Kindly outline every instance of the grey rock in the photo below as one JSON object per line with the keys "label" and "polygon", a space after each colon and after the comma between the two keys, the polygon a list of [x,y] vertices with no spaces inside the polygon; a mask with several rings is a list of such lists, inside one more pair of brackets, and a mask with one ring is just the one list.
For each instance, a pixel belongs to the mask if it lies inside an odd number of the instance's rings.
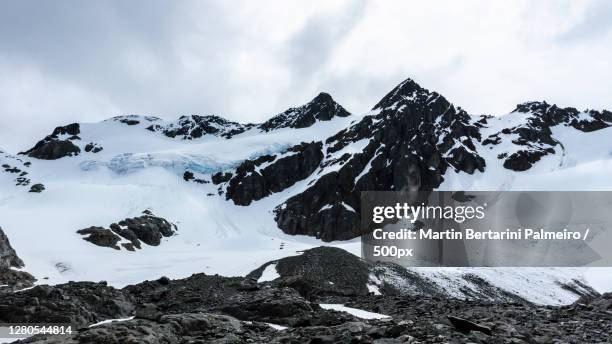
{"label": "grey rock", "polygon": [[153,215],[150,211],[145,210],[142,216],[126,219],[110,225],[110,229],[95,226],[84,229],[78,230],[77,233],[86,236],[83,239],[99,246],[108,247],[119,250],[118,244],[123,238],[129,240],[131,243],[123,243],[120,245],[130,251],[137,249],[141,249],[143,243],[152,246],[159,246],[163,237],[170,237],[174,235],[176,231],[176,226],[164,219]]}

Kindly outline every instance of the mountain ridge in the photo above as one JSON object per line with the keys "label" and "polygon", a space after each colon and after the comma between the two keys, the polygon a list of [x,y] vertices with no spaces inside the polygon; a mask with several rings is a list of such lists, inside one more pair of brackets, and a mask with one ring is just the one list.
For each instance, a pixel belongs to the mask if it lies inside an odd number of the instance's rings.
{"label": "mountain ridge", "polygon": [[[242,133],[229,134],[243,124],[226,122],[220,117],[183,117],[184,125],[169,127],[165,121],[151,116],[120,116],[100,122],[58,127],[38,147],[38,153],[58,157],[50,160],[21,155],[0,154],[0,188],[0,223],[28,268],[37,278],[49,277],[50,284],[74,280],[107,280],[114,285],[132,284],[159,272],[178,279],[196,272],[243,275],[266,263],[321,244],[340,247],[358,255],[359,251],[360,192],[368,190],[529,190],[548,189],[609,190],[612,186],[599,171],[610,167],[612,144],[609,133],[610,115],[607,111],[577,111],[540,102],[520,103],[513,112],[500,116],[473,116],[438,94],[408,80],[393,88],[368,113],[346,116],[336,106],[326,107],[341,113],[317,119],[315,110],[309,112],[317,121],[300,129],[291,126],[299,116],[282,117],[285,126],[266,131],[253,124]],[[174,236],[161,238],[161,245],[133,251],[108,249],[87,243],[76,231],[139,217],[145,208],[181,228]],[[545,275],[539,270],[521,276],[521,271],[474,272],[493,285]],[[73,144],[80,152],[54,150],[53,145],[40,149],[54,140]],[[434,277],[441,285],[450,279],[448,271]],[[560,302],[542,293],[535,293],[541,302]],[[393,271],[386,271],[390,279],[406,277]],[[219,126],[207,132],[202,120]],[[560,278],[556,273],[546,276],[547,283]],[[452,285],[462,285],[462,278],[452,278]],[[234,259],[247,253],[249,260]],[[328,100],[326,95],[319,95],[322,104]],[[152,124],[161,126],[155,130],[147,130]],[[36,192],[27,192],[36,184]],[[31,241],[32,234],[41,240]]]}

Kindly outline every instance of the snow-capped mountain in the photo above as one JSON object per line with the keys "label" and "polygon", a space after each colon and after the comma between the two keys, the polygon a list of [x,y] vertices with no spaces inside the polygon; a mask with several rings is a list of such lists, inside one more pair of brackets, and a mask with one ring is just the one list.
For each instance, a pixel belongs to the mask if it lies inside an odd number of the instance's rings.
{"label": "snow-capped mountain", "polygon": [[[409,79],[398,85],[367,113],[353,116],[324,92],[302,107],[292,108],[261,124],[238,124],[216,116],[184,116],[173,122],[150,116],[119,116],[97,123],[76,123],[58,127],[51,134],[20,154],[0,153],[0,224],[31,274],[54,283],[70,280],[107,280],[110,284],[123,285],[161,276],[182,277],[198,272],[243,276],[268,261],[294,255],[298,251],[322,245],[335,246],[359,254],[359,192],[369,190],[612,190],[612,184],[603,171],[612,168],[612,113],[607,111],[579,110],[536,102],[519,104],[513,112],[498,116],[474,116]],[[409,271],[459,293],[475,283],[463,277],[468,273],[527,299],[544,303],[566,303],[576,299],[576,294],[561,286],[581,281],[581,269],[518,270],[514,269],[439,269]],[[130,242],[129,219],[140,218],[145,210],[177,226],[172,236],[160,236],[160,245],[151,247],[130,251],[120,244]],[[401,286],[402,275],[394,270],[377,270],[373,284],[394,281]],[[92,231],[101,238],[87,241],[77,231],[93,227],[108,231]],[[112,240],[113,247],[92,244]]]}

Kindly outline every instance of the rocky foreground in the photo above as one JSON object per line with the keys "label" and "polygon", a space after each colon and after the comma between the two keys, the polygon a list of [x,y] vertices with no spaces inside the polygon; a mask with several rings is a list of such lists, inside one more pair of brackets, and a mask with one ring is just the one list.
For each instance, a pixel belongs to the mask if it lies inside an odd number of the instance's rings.
{"label": "rocky foreground", "polygon": [[[423,295],[406,295],[388,286],[372,294],[363,282],[366,264],[354,256],[336,248],[316,248],[299,255],[266,264],[245,277],[227,277],[196,274],[184,279],[172,280],[164,277],[117,289],[102,282],[74,282],[53,286],[41,285],[19,292],[0,287],[0,323],[70,323],[78,330],[67,336],[38,335],[20,342],[27,343],[449,343],[609,343],[612,332],[612,294],[583,296],[575,304],[559,307],[535,305],[516,297],[503,301],[459,300]],[[379,314],[378,319],[364,319],[362,314],[326,309],[325,304],[338,304]],[[273,264],[278,274],[264,279],[269,264]],[[94,325],[109,319],[121,320]]]}

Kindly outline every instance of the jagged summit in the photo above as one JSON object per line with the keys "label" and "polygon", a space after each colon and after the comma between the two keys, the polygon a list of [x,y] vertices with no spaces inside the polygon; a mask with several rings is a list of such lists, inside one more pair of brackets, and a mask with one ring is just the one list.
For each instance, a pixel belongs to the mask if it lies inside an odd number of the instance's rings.
{"label": "jagged summit", "polygon": [[[216,137],[228,139],[249,131],[253,134],[270,132],[282,128],[292,128],[297,129],[310,127],[318,122],[327,122],[333,119],[350,116],[350,113],[339,104],[327,93],[321,92],[307,104],[289,109],[260,124],[249,123],[245,124],[234,122],[216,115],[184,115],[173,121],[166,121],[157,117],[130,114],[112,117],[99,123],[83,124],[85,125],[112,124],[116,123],[137,130],[145,130],[163,135],[169,138],[180,140],[196,140],[206,137]],[[99,153],[104,148],[98,143],[92,142],[89,137],[81,135],[81,123],[73,123],[55,128],[52,133],[38,142],[31,148],[21,153],[37,159],[54,160],[69,156],[78,156],[83,150],[87,153]],[[107,126],[99,130],[107,130],[106,136],[113,136],[112,128]],[[143,134],[134,134],[134,141]]]}
{"label": "jagged summit", "polygon": [[329,93],[324,92],[320,92],[315,98],[313,98],[312,102],[324,103],[327,102],[334,102],[333,98],[332,97]]}
{"label": "jagged summit", "polygon": [[257,127],[266,132],[276,129],[283,128],[301,128],[308,127],[319,121],[328,121],[335,117],[346,117],[351,115],[327,93],[322,92],[307,104],[299,107],[289,109],[275,116]]}
{"label": "jagged summit", "polygon": [[358,122],[332,136],[326,140],[325,158],[320,164],[317,180],[311,183],[305,191],[290,198],[275,209],[277,225],[286,233],[314,235],[327,241],[351,239],[360,235],[359,228],[360,195],[362,191],[431,190],[440,186],[448,169],[469,174],[484,172],[486,162],[475,149],[481,137],[478,127],[472,123],[472,118],[465,111],[457,109],[444,98],[435,92],[430,92],[409,79],[396,87],[378,103],[373,114],[365,116]]}
{"label": "jagged summit", "polygon": [[529,102],[524,102],[516,105],[516,108],[511,112],[516,112],[523,113],[540,111],[548,109],[551,105],[549,104],[545,101],[527,101]]}
{"label": "jagged summit", "polygon": [[440,95],[435,92],[432,92],[422,87],[412,79],[408,78],[399,84],[386,95],[374,106],[372,110],[387,109],[391,109],[400,111],[405,102],[412,102],[424,99],[434,98]]}
{"label": "jagged summit", "polygon": [[191,115],[187,116],[182,116],[176,121],[165,124],[153,124],[146,129],[154,132],[161,132],[168,137],[175,138],[177,137],[188,140],[197,139],[207,135],[213,135],[226,138],[230,138],[235,135],[239,134],[249,129],[253,125],[236,123],[215,115],[207,115],[203,116],[197,115]]}

